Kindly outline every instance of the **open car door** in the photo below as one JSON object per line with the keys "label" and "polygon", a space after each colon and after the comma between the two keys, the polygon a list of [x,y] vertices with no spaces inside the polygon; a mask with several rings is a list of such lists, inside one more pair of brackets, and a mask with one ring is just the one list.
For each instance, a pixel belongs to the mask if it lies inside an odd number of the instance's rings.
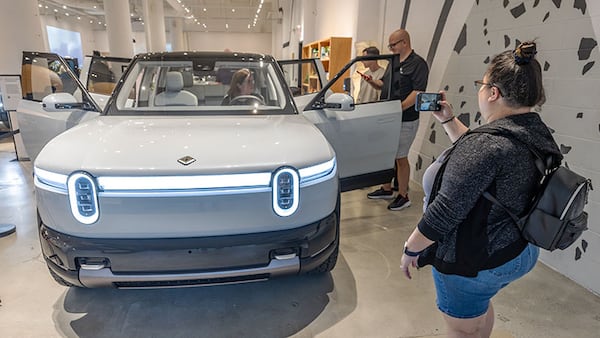
{"label": "open car door", "polygon": [[283,60],[278,62],[282,69],[285,80],[294,98],[294,102],[301,112],[307,104],[311,102],[327,82],[324,68],[320,59],[304,59],[300,60]]}
{"label": "open car door", "polygon": [[101,109],[82,84],[63,58],[53,53],[31,52],[23,52],[21,79],[22,83],[23,96],[17,107],[17,115],[18,126],[24,148],[30,160],[34,160],[45,144],[59,134],[83,121],[96,117],[100,114]]}
{"label": "open car door", "polygon": [[[302,114],[316,125],[326,137],[335,150],[338,163],[342,191],[346,191],[370,186],[390,181],[394,174],[394,165],[402,121],[401,100],[378,99],[356,105],[353,97],[357,96],[360,84],[360,76],[355,70],[364,71],[363,60],[377,60],[382,68],[398,59],[389,54],[379,56],[361,56],[352,60],[337,74],[316,93],[304,93],[310,98],[309,102],[298,106]],[[296,62],[295,71],[300,73],[293,78],[310,79],[310,68],[305,65],[308,60],[281,61],[282,67],[291,67]],[[335,92],[334,88],[342,88],[340,92]],[[391,88],[389,84],[383,87]],[[383,97],[390,97],[389,93]]]}
{"label": "open car door", "polygon": [[95,55],[89,56],[88,54],[84,59],[79,78],[81,82],[101,109],[105,109],[104,108],[113,91],[121,77],[131,62],[131,58],[112,57]]}

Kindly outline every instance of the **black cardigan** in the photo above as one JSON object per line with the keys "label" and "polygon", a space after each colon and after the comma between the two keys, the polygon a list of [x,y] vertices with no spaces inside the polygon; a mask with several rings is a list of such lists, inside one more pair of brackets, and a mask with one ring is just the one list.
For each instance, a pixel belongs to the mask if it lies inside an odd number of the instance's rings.
{"label": "black cardigan", "polygon": [[454,149],[440,169],[436,177],[430,197],[430,202],[418,226],[421,233],[436,243],[428,248],[419,258],[419,266],[432,264],[439,272],[474,277],[479,271],[494,268],[511,260],[520,254],[528,243],[521,237],[520,231],[509,216],[503,210],[486,199],[482,195],[484,191],[488,191],[515,214],[520,214],[525,211],[532,197],[540,175],[535,166],[533,156],[522,142],[526,142],[538,150],[540,154],[551,155],[561,161],[562,156],[547,127],[541,120],[537,113],[527,113],[507,117],[487,124],[485,128],[493,128],[511,137],[481,133],[468,133],[455,143]]}

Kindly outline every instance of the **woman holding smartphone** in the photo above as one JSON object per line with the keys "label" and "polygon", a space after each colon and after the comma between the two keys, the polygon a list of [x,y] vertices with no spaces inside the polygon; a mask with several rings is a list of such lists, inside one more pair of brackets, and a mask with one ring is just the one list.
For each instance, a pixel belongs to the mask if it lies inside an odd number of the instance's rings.
{"label": "woman holding smartphone", "polygon": [[520,230],[511,218],[503,209],[484,198],[483,193],[488,191],[515,214],[521,214],[528,206],[540,178],[534,159],[526,144],[532,145],[543,157],[551,156],[554,161],[562,161],[562,155],[549,130],[534,109],[545,102],[541,67],[535,56],[537,52],[535,41],[523,42],[514,50],[505,51],[493,58],[481,80],[474,81],[481,115],[487,122],[486,127],[500,130],[509,136],[486,133],[468,133],[468,128],[456,118],[453,110],[442,91],[441,110],[431,112],[442,124],[455,148],[439,157],[448,156],[444,170],[438,171],[441,166],[437,161],[426,170],[423,179],[423,186],[428,198],[424,215],[406,242],[401,260],[401,268],[407,278],[411,278],[410,268],[431,264],[437,299],[437,305],[445,320],[449,337],[490,337],[494,323],[494,312],[491,299],[501,289],[530,271],[537,262],[539,249],[522,238]]}

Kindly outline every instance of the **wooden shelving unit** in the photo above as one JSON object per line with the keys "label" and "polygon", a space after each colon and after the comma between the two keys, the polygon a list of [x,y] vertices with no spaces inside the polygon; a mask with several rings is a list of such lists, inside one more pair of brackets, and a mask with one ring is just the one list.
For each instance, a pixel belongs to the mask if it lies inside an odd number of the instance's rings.
{"label": "wooden shelving unit", "polygon": [[[302,59],[315,58],[320,59],[327,74],[328,80],[334,76],[350,61],[352,44],[352,38],[346,37],[332,37],[313,42],[303,46],[302,53]],[[313,71],[307,64],[302,74],[306,74],[303,83],[304,90],[308,92],[315,92],[321,89],[316,74],[309,73]],[[344,92],[343,87],[343,81],[338,81],[331,89],[335,92]],[[344,77],[349,76],[346,73]]]}

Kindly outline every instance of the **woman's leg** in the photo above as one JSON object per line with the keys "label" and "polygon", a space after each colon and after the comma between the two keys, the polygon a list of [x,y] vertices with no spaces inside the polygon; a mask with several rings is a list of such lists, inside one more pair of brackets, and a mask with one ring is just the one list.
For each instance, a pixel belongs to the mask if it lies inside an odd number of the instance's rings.
{"label": "woman's leg", "polygon": [[446,323],[447,331],[447,337],[452,338],[486,338],[490,337],[494,322],[494,313],[493,308],[490,302],[487,312],[480,316],[473,318],[457,318],[451,317],[444,313],[442,313]]}
{"label": "woman's leg", "polygon": [[490,301],[487,313],[486,314],[486,323],[484,329],[482,333],[482,337],[490,337],[493,329],[495,317],[495,315],[493,307],[492,302]]}

